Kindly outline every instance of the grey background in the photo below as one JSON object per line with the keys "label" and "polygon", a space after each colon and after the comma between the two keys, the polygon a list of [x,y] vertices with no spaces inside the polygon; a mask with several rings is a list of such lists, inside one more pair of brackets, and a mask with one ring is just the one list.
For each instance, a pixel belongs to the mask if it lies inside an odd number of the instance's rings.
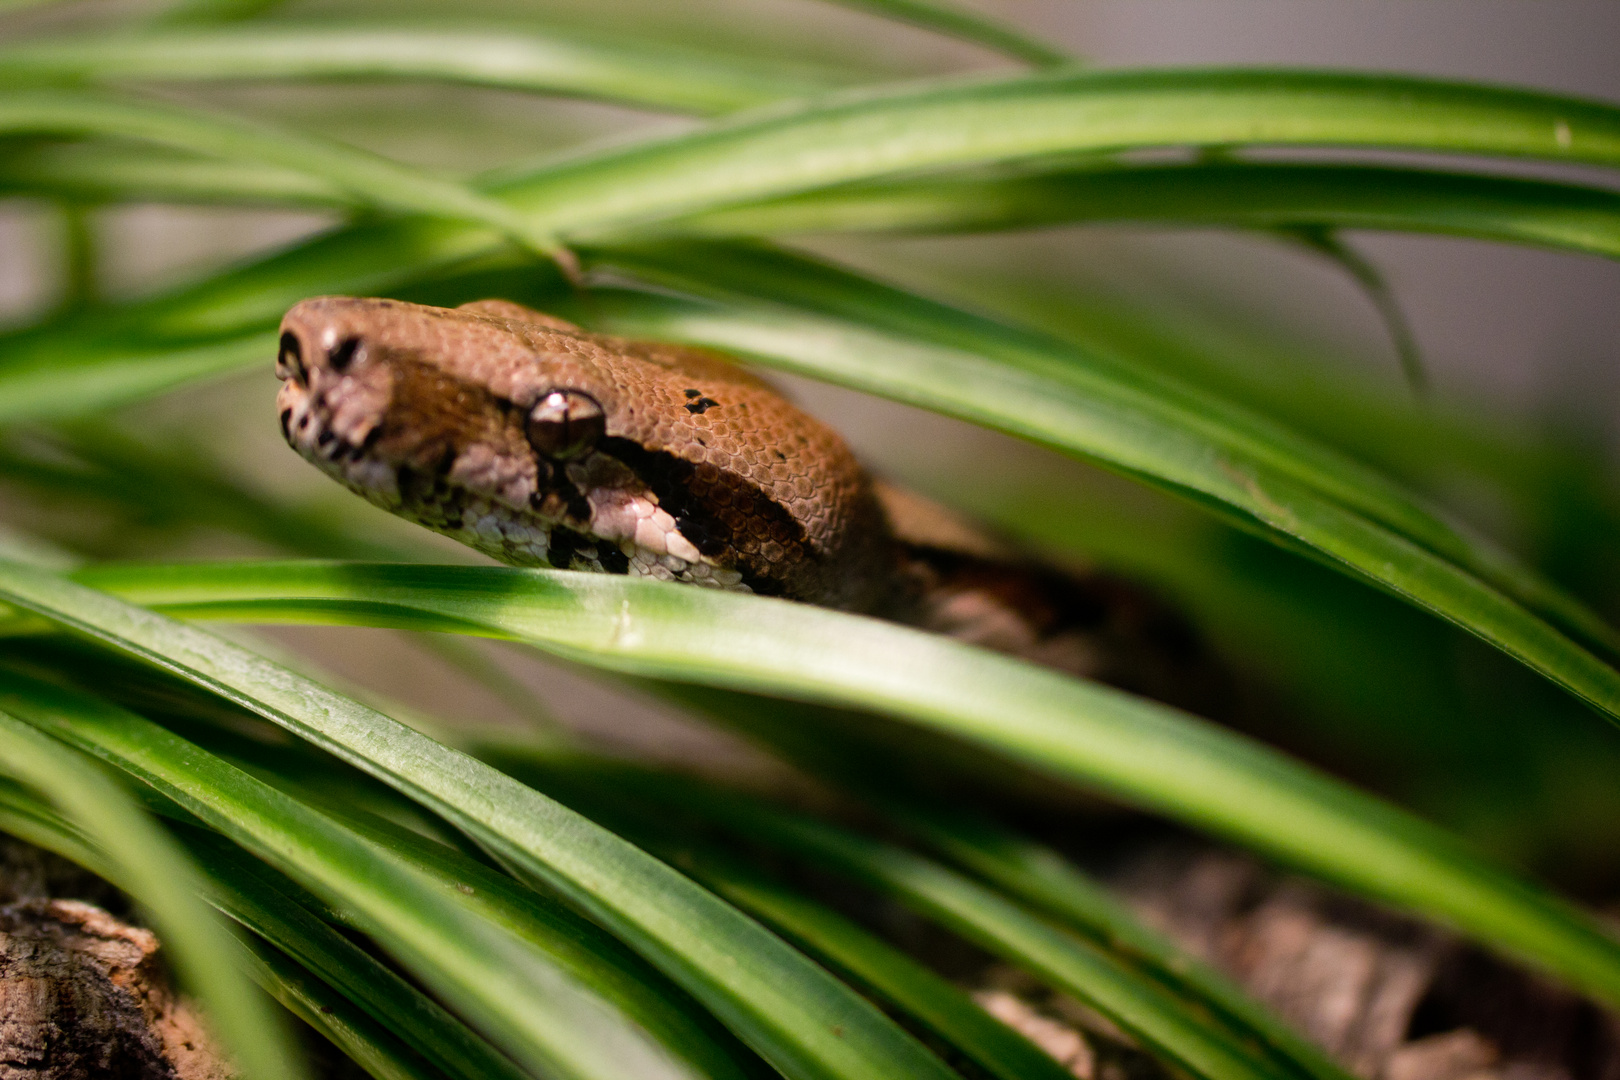
{"label": "grey background", "polygon": [[[1007,1],[982,4],[1105,65],[1278,64],[1374,69],[1512,83],[1620,102],[1620,3],[1513,0],[1095,0],[1066,2]],[[1620,357],[1620,263],[1450,239],[1367,236],[1358,245],[1381,265],[1400,295],[1443,391],[1464,395],[1481,391],[1525,407],[1574,405],[1598,411],[1610,427],[1617,421],[1613,374]],[[1300,280],[1270,261],[1263,267],[1245,263],[1280,305],[1305,304],[1316,317],[1363,335],[1377,331],[1349,291],[1312,273]],[[1205,274],[1218,276],[1221,260],[1238,247],[1202,241],[1183,245],[1180,256]]]}

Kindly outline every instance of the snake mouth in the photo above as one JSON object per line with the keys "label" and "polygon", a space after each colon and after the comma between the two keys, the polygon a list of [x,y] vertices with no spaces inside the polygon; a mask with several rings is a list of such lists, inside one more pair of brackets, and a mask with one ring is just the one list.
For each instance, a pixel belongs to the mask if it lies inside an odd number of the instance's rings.
{"label": "snake mouth", "polygon": [[484,444],[430,443],[398,437],[384,414],[366,415],[344,407],[343,394],[288,379],[278,396],[280,426],[289,446],[324,473],[381,508],[457,540],[507,564],[658,577],[732,589],[746,589],[741,573],[712,565],[680,534],[672,517],[656,506],[657,498],[641,489],[617,458],[597,453],[567,464],[538,462],[538,471],[503,493],[494,477],[511,473],[511,462]]}

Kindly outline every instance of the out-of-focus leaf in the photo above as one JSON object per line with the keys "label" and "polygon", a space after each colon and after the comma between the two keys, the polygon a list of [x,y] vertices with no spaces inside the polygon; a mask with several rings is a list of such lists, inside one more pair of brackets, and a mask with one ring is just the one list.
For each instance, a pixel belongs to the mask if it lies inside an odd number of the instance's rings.
{"label": "out-of-focus leaf", "polygon": [[848,185],[704,213],[670,223],[670,227],[714,235],[773,235],[814,232],[984,232],[1106,222],[1123,222],[1174,227],[1280,228],[1313,225],[1336,228],[1435,233],[1580,251],[1612,258],[1620,257],[1620,191],[1548,181],[1380,166],[1221,162],[1128,167],[1098,164],[1088,168],[987,177],[966,176],[895,180]]}
{"label": "out-of-focus leaf", "polygon": [[529,218],[497,200],[456,182],[442,179],[355,148],[232,116],[83,90],[0,89],[0,133],[72,136],[110,136],[147,141],[175,149],[244,162],[256,163],[305,174],[350,192],[376,208],[468,221],[495,228],[543,252],[555,247],[552,234],[530,227]]}
{"label": "out-of-focus leaf", "polygon": [[1014,27],[990,19],[970,10],[939,0],[832,0],[847,7],[868,11],[886,18],[907,23],[976,44],[1038,66],[1063,65],[1073,59],[1060,49],[1026,35]]}
{"label": "out-of-focus leaf", "polygon": [[196,28],[169,28],[114,35],[88,35],[17,42],[0,48],[0,84],[45,81],[159,80],[163,82],[269,80],[434,80],[533,92],[601,98],[656,109],[718,113],[830,89],[840,80],[835,73],[698,52],[658,43],[540,33],[518,26],[471,29],[459,24],[414,26],[378,24],[301,26],[280,23]]}

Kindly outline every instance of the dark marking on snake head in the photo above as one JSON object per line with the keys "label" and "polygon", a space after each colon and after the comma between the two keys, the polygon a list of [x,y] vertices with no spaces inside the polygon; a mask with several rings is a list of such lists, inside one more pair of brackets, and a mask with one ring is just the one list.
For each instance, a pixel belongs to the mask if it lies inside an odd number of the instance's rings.
{"label": "dark marking on snake head", "polygon": [[683,406],[690,412],[694,414],[703,414],[707,409],[720,406],[720,403],[708,397],[704,396]]}
{"label": "dark marking on snake head", "polygon": [[292,411],[290,407],[282,410],[279,415],[280,427],[284,439],[291,440],[290,420]]}
{"label": "dark marking on snake head", "polygon": [[688,399],[699,397],[701,394],[701,390],[690,388],[684,390],[685,395]]}

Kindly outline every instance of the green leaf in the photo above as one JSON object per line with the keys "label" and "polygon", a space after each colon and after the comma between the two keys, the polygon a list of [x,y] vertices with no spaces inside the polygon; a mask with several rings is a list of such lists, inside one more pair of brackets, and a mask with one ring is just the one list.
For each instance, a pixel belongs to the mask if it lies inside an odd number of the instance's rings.
{"label": "green leaf", "polygon": [[136,777],[352,916],[356,923],[520,1062],[553,1075],[598,1080],[630,1074],[665,1077],[695,1075],[609,1006],[566,975],[539,948],[478,918],[458,893],[384,848],[143,718],[87,695],[12,673],[0,685],[0,703],[25,720],[99,756]]}
{"label": "green leaf", "polygon": [[538,228],[576,238],[714,208],[900,173],[1031,159],[1046,155],[1115,152],[1153,147],[1318,146],[1411,149],[1431,152],[1536,158],[1549,161],[1620,167],[1620,107],[1551,95],[1410,78],[1252,70],[1168,71],[1075,72],[971,79],[837,95],[709,126],[699,131],[584,155],[505,182],[494,189]]}
{"label": "green leaf", "polygon": [[310,176],[350,192],[375,208],[457,219],[492,227],[543,252],[555,246],[551,233],[529,227],[528,219],[502,203],[460,184],[438,178],[343,144],[298,134],[246,119],[90,91],[29,89],[0,91],[0,134],[101,135],[141,140],[176,149],[238,161],[268,165]]}
{"label": "green leaf", "polygon": [[1126,371],[1079,350],[818,265],[759,250],[675,247],[613,250],[607,259],[653,280],[724,296],[728,306],[706,308],[658,297],[626,294],[614,305],[599,295],[591,305],[592,320],[617,332],[700,343],[994,427],[1086,458],[1189,497],[1271,540],[1328,561],[1466,628],[1610,715],[1620,718],[1620,674],[1520,604],[1526,605],[1612,654],[1620,634],[1572,598],[1483,541],[1465,535],[1380,475],[1216,398],[1143,371]]}
{"label": "green leaf", "polygon": [[352,828],[389,848],[418,868],[470,896],[468,906],[482,918],[540,946],[560,966],[713,1080],[744,1080],[761,1067],[757,1058],[739,1044],[700,1006],[602,929],[555,901],[457,851],[352,806],[334,813]]}
{"label": "green leaf", "polygon": [[366,207],[365,199],[334,183],[300,172],[255,162],[225,161],[146,146],[104,141],[55,143],[9,148],[0,163],[0,190],[8,194],[54,195],[90,202],[146,201],[206,204],[289,206],[349,210]]}
{"label": "green leaf", "polygon": [[[386,1032],[450,1076],[472,1080],[521,1080],[526,1074],[439,1005],[285,893],[264,868],[223,838],[198,829],[183,833],[191,851],[209,872],[214,904],[297,963],[290,974],[271,957],[267,966],[285,979],[297,980],[305,968],[330,988],[323,992],[303,975],[301,998],[320,1003],[299,1013],[307,1022],[309,1010],[323,1016],[320,1005],[334,1005],[335,999],[357,1015],[342,1022],[355,1033]],[[358,1036],[322,1031],[355,1057],[344,1041]]]}
{"label": "green leaf", "polygon": [[1008,894],[1142,964],[1163,983],[1181,992],[1233,1025],[1238,1032],[1265,1045],[1312,1076],[1328,1080],[1344,1080],[1345,1072],[1314,1044],[1304,1038],[1213,967],[1186,952],[1164,936],[1144,926],[1110,894],[1055,851],[989,824],[945,813],[887,806],[886,811],[939,853]]}
{"label": "green leaf", "polygon": [[196,80],[431,80],[533,92],[598,98],[658,109],[719,113],[829,89],[835,82],[834,73],[701,52],[620,37],[595,39],[576,35],[542,34],[518,25],[470,30],[459,25],[389,25],[385,24],[297,26],[280,23],[196,28],[182,27],[15,42],[0,48],[0,80],[7,84],[53,80],[159,80],[166,83]]}
{"label": "green leaf", "polygon": [[[1087,1002],[1157,1054],[1196,1075],[1221,1080],[1294,1075],[1245,1048],[1186,1004],[1097,946],[1060,931],[995,892],[911,852],[803,817],[776,810],[754,800],[727,798],[706,807],[720,811],[715,820],[734,833],[775,846],[839,871],[883,892],[989,952],[1038,975],[1055,988]],[[677,804],[690,809],[691,800]]]}
{"label": "green leaf", "polygon": [[110,343],[77,357],[70,348],[52,354],[49,347],[32,356],[19,357],[13,362],[0,361],[0,423],[79,416],[234,371],[261,360],[274,346],[274,335],[255,334],[223,341],[177,347],[145,345],[136,342]]}
{"label": "green leaf", "polygon": [[[791,1078],[950,1077],[950,1070],[862,999],[757,924],[664,864],[531,789],[360,704],[219,638],[15,563],[0,565],[0,594],[31,611],[42,604],[53,620],[205,687],[319,745],[450,820],[507,863],[559,891],[697,998],[766,1060]],[[494,998],[486,1004],[538,1024],[534,1006],[523,1007],[509,970],[498,965],[480,981],[460,988]],[[595,1030],[583,1030],[581,1051],[606,1052]],[[75,715],[62,734],[83,733],[90,717]],[[420,897],[398,915],[420,920]],[[490,933],[474,924],[455,933]],[[202,797],[224,785],[222,781],[191,797]],[[266,789],[260,798],[286,800]],[[451,931],[447,922],[434,936]]]}
{"label": "green leaf", "polygon": [[[652,677],[760,692],[877,712],[976,743],[1000,754],[1233,839],[1356,890],[1425,913],[1607,1001],[1620,1003],[1620,944],[1584,912],[1486,862],[1435,827],[1225,729],[1140,699],[918,631],[809,606],[612,576],[478,567],[423,567],[306,563],[101,568],[83,578],[135,600],[193,617],[387,625],[514,638],[579,661]],[[0,568],[0,597],[176,669],[180,637],[193,649],[218,647],[37,572]]]}
{"label": "green leaf", "polygon": [[75,752],[10,715],[0,711],[0,770],[39,791],[116,866],[118,879],[151,914],[166,950],[187,985],[208,1004],[210,1019],[230,1053],[247,1076],[265,1079],[305,1075],[297,1056],[268,1004],[243,976],[233,939],[197,896],[201,883],[189,860],[115,783]]}
{"label": "green leaf", "polygon": [[[237,950],[236,957],[262,988],[366,1068],[371,1075],[388,1080],[443,1080],[444,1074],[428,1066],[391,1033],[372,1022],[346,998],[310,976],[308,972],[275,949],[259,947],[243,942],[247,947]],[[121,871],[57,815],[25,793],[0,786],[0,829],[35,845],[54,852],[116,883]],[[325,925],[306,915],[322,934],[388,980],[401,983],[398,977]],[[469,1079],[484,1075],[502,1077],[508,1073],[498,1068],[487,1073],[451,1073]],[[222,880],[215,875],[209,885],[216,891],[211,898],[217,907]],[[421,998],[421,993],[406,985],[406,991]],[[413,1030],[395,1028],[409,1038]],[[268,888],[261,882],[255,882],[256,889]]]}
{"label": "green leaf", "polygon": [[705,852],[689,868],[698,879],[757,917],[928,1028],[1000,1080],[1072,1080],[1072,1075],[1046,1054],[988,1014],[958,988],[876,936],[795,891]]}
{"label": "green leaf", "polygon": [[[850,733],[865,728],[862,718],[807,704],[779,702],[763,710],[754,696],[693,686],[675,686],[650,683],[664,700],[723,725],[840,790],[849,792],[911,837],[1012,898],[1062,922],[1125,957],[1205,1014],[1221,1020],[1242,1043],[1269,1048],[1283,1065],[1320,1080],[1348,1080],[1347,1074],[1319,1049],[1212,967],[1139,922],[1121,903],[1055,851],[960,809],[940,807],[923,795],[907,796],[893,777],[911,767],[912,748],[897,752]],[[525,763],[534,762],[542,771],[550,761],[570,759],[554,752],[501,748],[483,756],[522,777]],[[621,783],[621,790],[636,790],[636,782]]]}
{"label": "green leaf", "polygon": [[250,941],[243,944],[248,966],[255,971],[256,978],[286,1007],[377,1080],[440,1080],[441,1074],[412,1053],[389,1030],[375,1022],[351,1002],[278,951]]}
{"label": "green leaf", "polygon": [[910,24],[991,49],[1038,66],[1062,65],[1070,62],[1072,58],[1062,50],[1030,37],[1013,27],[987,18],[975,12],[938,0],[832,0],[847,7],[868,11],[883,17]]}
{"label": "green leaf", "polygon": [[[1002,896],[909,851],[692,779],[585,757],[532,755],[518,758],[522,775],[533,775],[566,800],[625,824],[633,835],[662,836],[668,823],[689,816],[740,839],[782,850],[855,879],[913,909],[987,951],[1042,977],[1051,985],[1088,1003],[1170,1064],[1211,1080],[1295,1076],[1291,1070],[1256,1054],[1158,984],[1096,946],[1055,929]],[[679,852],[688,848],[678,836],[665,841]],[[823,929],[837,929],[799,909]]]}
{"label": "green leaf", "polygon": [[1106,222],[1126,222],[1152,225],[1271,229],[1302,226],[1444,234],[1620,257],[1620,191],[1549,181],[1381,166],[1219,162],[1186,165],[1104,166],[985,178],[972,176],[893,180],[847,185],[699,214],[672,222],[668,227],[710,235],[772,235],[813,232],[984,232]]}

